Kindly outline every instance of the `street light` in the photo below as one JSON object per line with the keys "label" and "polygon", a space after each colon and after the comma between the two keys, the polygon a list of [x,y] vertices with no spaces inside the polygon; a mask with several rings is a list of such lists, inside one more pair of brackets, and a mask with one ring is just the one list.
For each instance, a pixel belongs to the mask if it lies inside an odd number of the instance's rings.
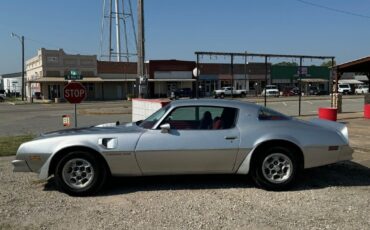
{"label": "street light", "polygon": [[24,101],[24,93],[25,95],[24,90],[24,36],[20,36],[14,33],[11,33],[12,38],[13,37],[17,37],[21,43],[22,47],[22,84],[21,89],[22,101]]}
{"label": "street light", "polygon": [[196,97],[198,100],[199,96],[199,87],[198,89],[199,85],[198,87],[199,83],[198,81],[199,79],[200,71],[197,67],[193,69],[193,75],[196,79]]}

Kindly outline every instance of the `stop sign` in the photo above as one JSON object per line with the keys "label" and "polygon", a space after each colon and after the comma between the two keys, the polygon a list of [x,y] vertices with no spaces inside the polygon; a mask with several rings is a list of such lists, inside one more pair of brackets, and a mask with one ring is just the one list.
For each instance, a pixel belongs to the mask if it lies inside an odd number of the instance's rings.
{"label": "stop sign", "polygon": [[64,97],[68,102],[76,104],[81,102],[82,101],[86,98],[86,90],[84,86],[81,83],[77,82],[69,82],[64,88]]}

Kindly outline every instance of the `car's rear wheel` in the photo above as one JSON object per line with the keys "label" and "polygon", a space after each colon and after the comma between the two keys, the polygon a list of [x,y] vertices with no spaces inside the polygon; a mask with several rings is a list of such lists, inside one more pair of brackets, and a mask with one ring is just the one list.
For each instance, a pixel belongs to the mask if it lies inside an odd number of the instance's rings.
{"label": "car's rear wheel", "polygon": [[96,193],[104,185],[107,175],[107,171],[103,164],[100,164],[96,157],[92,154],[87,152],[81,151],[74,151],[76,152],[71,152],[65,155],[58,163],[55,170],[55,181],[58,188],[68,194],[78,196],[90,195]]}
{"label": "car's rear wheel", "polygon": [[251,174],[253,179],[258,186],[265,189],[270,190],[284,190],[290,187],[294,183],[298,173],[298,163],[296,158],[292,151],[285,147],[279,147],[272,147],[256,153],[258,155],[255,161],[253,162]]}
{"label": "car's rear wheel", "polygon": [[222,93],[221,95],[220,95],[221,100],[222,99],[226,96]]}

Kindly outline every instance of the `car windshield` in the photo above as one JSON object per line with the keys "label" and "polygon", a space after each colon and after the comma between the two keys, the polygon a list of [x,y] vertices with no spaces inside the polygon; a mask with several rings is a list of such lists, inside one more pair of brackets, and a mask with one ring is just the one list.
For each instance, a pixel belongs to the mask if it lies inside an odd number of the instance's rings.
{"label": "car windshield", "polygon": [[349,88],[349,86],[347,85],[339,85],[339,88]]}
{"label": "car windshield", "polygon": [[151,129],[160,118],[167,112],[170,107],[170,105],[169,104],[164,107],[160,109],[144,120],[140,122],[137,123],[139,127],[141,127],[147,129]]}

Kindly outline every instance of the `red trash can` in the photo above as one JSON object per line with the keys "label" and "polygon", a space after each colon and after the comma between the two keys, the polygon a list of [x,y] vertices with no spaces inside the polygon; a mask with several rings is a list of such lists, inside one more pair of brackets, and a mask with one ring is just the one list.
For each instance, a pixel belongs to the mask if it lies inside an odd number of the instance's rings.
{"label": "red trash can", "polygon": [[62,115],[63,122],[63,126],[68,126],[66,127],[70,126],[70,115]]}
{"label": "red trash can", "polygon": [[326,107],[324,108],[319,108],[319,117],[320,119],[324,119],[333,121],[337,121],[337,108]]}
{"label": "red trash can", "polygon": [[365,104],[364,107],[364,118],[370,119],[370,104]]}

